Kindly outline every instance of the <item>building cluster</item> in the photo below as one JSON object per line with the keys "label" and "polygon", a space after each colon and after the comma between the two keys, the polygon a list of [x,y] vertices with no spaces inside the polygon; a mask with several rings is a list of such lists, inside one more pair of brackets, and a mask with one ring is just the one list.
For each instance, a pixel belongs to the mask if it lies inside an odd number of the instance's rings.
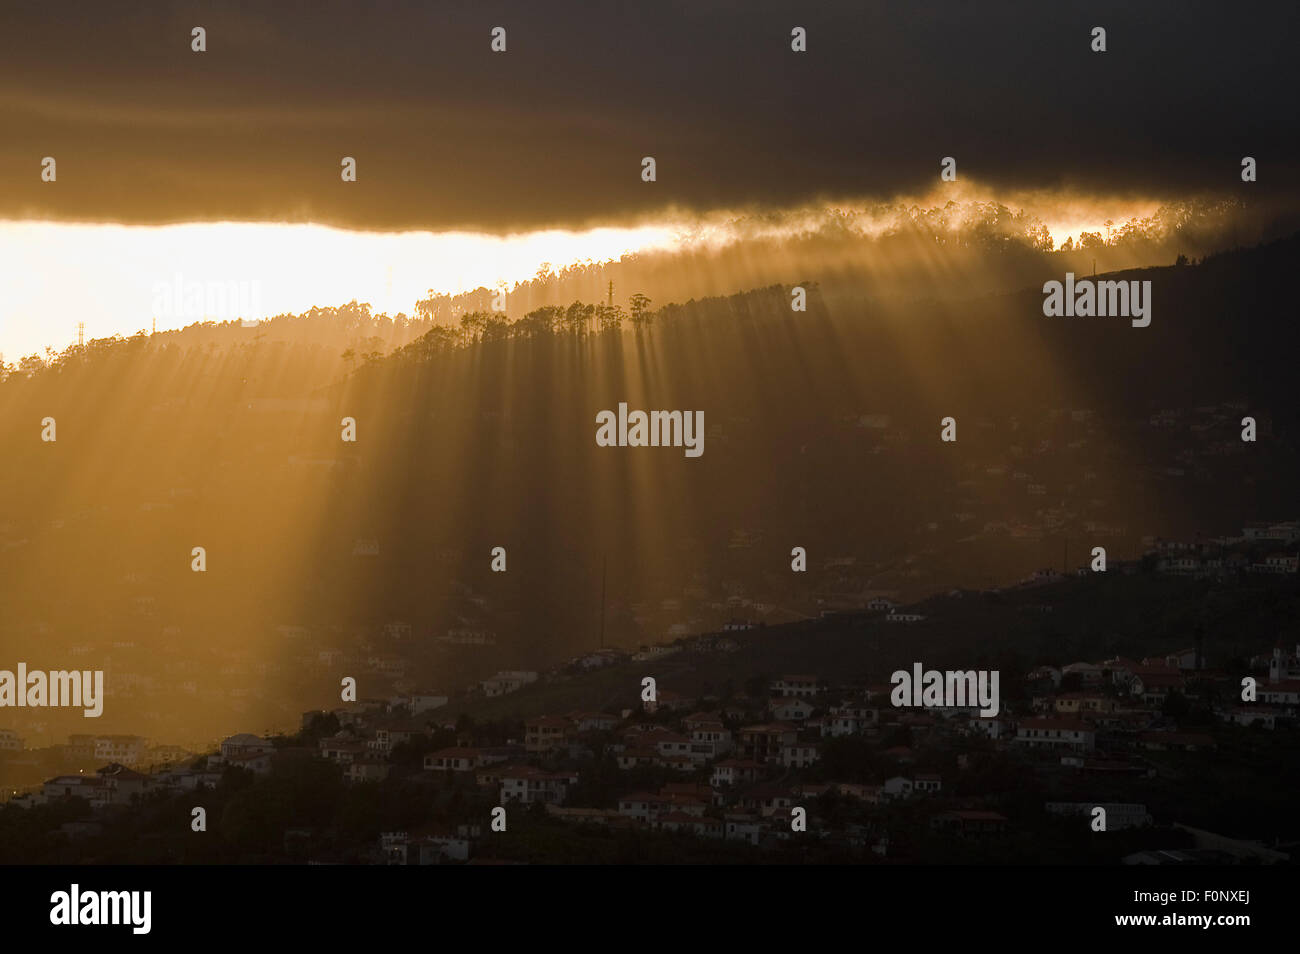
{"label": "building cluster", "polygon": [[[565,824],[678,833],[775,849],[799,834],[887,856],[896,806],[912,806],[932,831],[965,838],[990,837],[1016,825],[990,796],[955,792],[974,752],[1002,751],[1027,760],[1077,795],[1044,803],[1043,814],[1086,822],[1096,806],[1107,809],[1109,828],[1139,827],[1155,821],[1143,805],[1085,798],[1095,780],[1154,777],[1168,754],[1213,753],[1236,727],[1254,725],[1269,731],[1294,729],[1300,709],[1300,647],[1278,647],[1251,660],[1256,700],[1238,702],[1243,674],[1209,670],[1196,646],[1158,656],[1042,665],[1025,674],[1025,701],[984,719],[974,707],[894,708],[891,684],[844,685],[810,674],[784,674],[770,681],[766,698],[695,698],[663,689],[653,703],[615,713],[579,710],[528,717],[518,737],[489,745],[440,714],[442,698],[424,693],[358,702],[333,710],[340,729],[320,738],[312,755],[336,763],[351,783],[378,781],[397,771],[437,788],[447,785],[477,792],[482,803],[520,810],[536,805]],[[76,751],[107,763],[96,771],[57,776],[22,797],[27,804],[82,797],[97,811],[90,819],[69,823],[72,836],[97,830],[111,811],[153,791],[184,792],[216,785],[231,767],[262,775],[273,773],[285,750],[254,734],[225,738],[217,752],[184,764],[145,767],[152,751],[136,736],[75,736],[68,742]],[[444,824],[382,835],[373,860],[394,863],[468,862],[487,824]],[[857,737],[870,749],[876,776],[868,781],[829,778],[821,760],[828,744]],[[575,796],[600,764],[616,766],[627,784],[605,789],[604,804]],[[414,766],[393,760],[394,747],[454,733],[456,744],[425,751]],[[1175,696],[1218,718],[1212,725],[1184,726]],[[851,811],[832,823],[824,810],[828,799]],[[305,726],[330,713],[303,713]],[[806,829],[791,823],[801,809]],[[905,729],[907,744],[890,743]]]}
{"label": "building cluster", "polygon": [[1296,546],[1300,541],[1300,521],[1291,520],[1275,523],[1253,523],[1243,528],[1240,535],[1184,541],[1155,538],[1146,540],[1149,555],[1156,558],[1155,568],[1158,573],[1199,578],[1220,578],[1239,573],[1281,575],[1298,573],[1300,561]]}
{"label": "building cluster", "polygon": [[71,798],[82,798],[96,811],[129,806],[140,797],[155,792],[178,793],[216,786],[228,766],[233,766],[264,774],[271,772],[275,748],[270,740],[247,734],[239,734],[223,741],[218,753],[200,757],[175,747],[146,747],[146,739],[136,736],[71,736],[68,747],[74,758],[86,757],[109,763],[93,771],[59,775],[45,781],[40,787],[12,799],[15,803],[30,806]]}
{"label": "building cluster", "polygon": [[[1045,663],[1026,673],[1002,673],[1004,690],[1020,679],[1023,690],[1007,694],[994,717],[981,717],[978,706],[894,707],[892,684],[864,684],[809,674],[784,674],[770,680],[763,696],[696,696],[657,685],[653,700],[633,709],[552,711],[528,718],[509,735],[445,716],[448,695],[400,682],[401,691],[303,715],[304,730],[323,716],[338,721],[308,754],[336,764],[349,783],[380,782],[394,775],[472,792],[485,804],[543,811],[565,824],[669,832],[777,848],[797,833],[887,855],[900,810],[937,832],[972,838],[992,836],[1024,822],[993,796],[962,783],[971,759],[992,752],[1025,761],[1061,795],[1043,804],[1043,814],[1068,819],[1105,807],[1111,829],[1162,823],[1140,804],[1087,798],[1116,779],[1149,779],[1170,770],[1171,760],[1211,757],[1244,730],[1294,732],[1300,712],[1300,646],[1277,645],[1251,658],[1245,672],[1209,668],[1198,637],[1192,646],[1159,655]],[[217,784],[230,768],[270,775],[283,754],[270,740],[243,733],[223,740],[219,752],[197,759],[175,747],[151,747],[141,736],[73,735],[63,748],[66,759],[100,765],[95,770],[55,776],[20,798],[28,804],[78,797],[105,811],[153,791],[190,791]],[[1152,541],[1157,572],[1203,574],[1208,566],[1243,573],[1293,572],[1300,527],[1294,521],[1246,526],[1241,536],[1193,544]],[[547,671],[503,670],[473,684],[467,697],[491,699],[632,660],[652,660],[675,653],[736,651],[745,621],[730,628],[629,652],[607,648],[577,656]],[[384,834],[376,859],[420,863],[469,860],[485,826],[459,824]],[[877,595],[865,607],[891,623],[926,619]],[[856,740],[853,760],[825,758],[842,740]],[[400,643],[411,636],[405,624],[393,623],[384,636]],[[22,750],[20,737],[0,733],[0,749]],[[417,746],[415,760],[393,757],[402,745]],[[1026,582],[1031,586],[1061,578],[1047,570]],[[794,828],[791,818],[802,809],[807,829]],[[1278,554],[1251,557],[1274,545]],[[1024,606],[1050,612],[1049,602]]]}

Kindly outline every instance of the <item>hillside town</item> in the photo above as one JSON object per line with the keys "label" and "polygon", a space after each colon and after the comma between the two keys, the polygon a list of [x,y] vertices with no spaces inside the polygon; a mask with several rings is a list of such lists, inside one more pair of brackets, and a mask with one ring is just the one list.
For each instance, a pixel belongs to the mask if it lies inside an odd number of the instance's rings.
{"label": "hillside town", "polygon": [[[418,826],[376,832],[359,859],[375,863],[459,863],[494,857],[493,809],[503,809],[502,825],[541,819],[575,832],[646,833],[744,846],[763,856],[806,844],[880,861],[914,859],[927,839],[980,852],[1022,835],[1096,833],[1097,809],[1104,809],[1104,832],[1131,832],[1133,849],[1106,859],[1130,864],[1273,863],[1293,858],[1295,845],[1240,838],[1190,825],[1170,804],[1152,805],[1144,794],[1241,762],[1258,766],[1261,751],[1294,744],[1300,709],[1300,647],[1261,635],[1244,669],[1215,668],[1206,657],[1203,632],[1189,632],[1187,646],[1148,655],[1049,660],[1020,673],[1002,673],[1003,697],[997,716],[982,718],[977,705],[898,708],[889,681],[865,682],[829,671],[760,675],[709,693],[685,691],[667,680],[650,688],[635,674],[680,653],[698,660],[734,658],[754,632],[743,619],[723,630],[628,652],[609,648],[582,654],[549,671],[500,671],[454,694],[413,686],[304,714],[296,735],[238,733],[222,740],[217,751],[197,754],[130,735],[73,734],[59,752],[62,764],[83,766],[8,796],[11,811],[81,801],[87,810],[58,826],[57,837],[73,842],[95,838],[149,799],[184,798],[197,804],[235,779],[272,778],[287,765],[327,764],[347,786],[407,785],[437,806]],[[1187,544],[1160,541],[1144,560],[1151,574],[1295,577],[1295,521],[1245,529],[1243,539]],[[558,708],[523,717],[475,718],[475,708],[626,671],[618,708]],[[875,621],[924,621],[927,617],[880,597],[869,607]],[[283,834],[302,860],[332,861],[313,853],[311,826],[294,827]],[[1008,590],[1022,596],[1067,578],[1047,572]],[[0,732],[4,758],[23,757],[22,739]],[[1143,561],[1109,571],[1139,572]],[[1279,548],[1252,558],[1261,543]]]}

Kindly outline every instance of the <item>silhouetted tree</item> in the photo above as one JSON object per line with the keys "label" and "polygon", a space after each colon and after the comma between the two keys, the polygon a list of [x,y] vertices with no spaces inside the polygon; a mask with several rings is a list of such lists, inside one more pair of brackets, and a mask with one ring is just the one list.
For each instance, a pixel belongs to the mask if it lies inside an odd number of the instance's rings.
{"label": "silhouetted tree", "polygon": [[650,319],[648,309],[651,300],[643,294],[638,292],[631,297],[630,301],[631,317],[632,323],[638,327],[650,323]]}

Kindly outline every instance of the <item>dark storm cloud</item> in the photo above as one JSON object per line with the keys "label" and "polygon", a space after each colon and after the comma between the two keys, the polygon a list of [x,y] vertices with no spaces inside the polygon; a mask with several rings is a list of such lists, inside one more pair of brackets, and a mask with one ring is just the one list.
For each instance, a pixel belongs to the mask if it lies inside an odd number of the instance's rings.
{"label": "dark storm cloud", "polygon": [[[1070,185],[1086,190],[1172,195],[1207,189],[1240,192],[1239,158],[1251,154],[1260,161],[1259,197],[1290,189],[1297,175],[1295,5],[1156,2],[1107,4],[920,2],[570,3],[248,3],[108,4],[97,2],[6,3],[0,48],[0,216],[143,222],[213,219],[311,220],[361,228],[509,228],[619,220],[664,209],[786,205],[825,195],[880,196],[933,186],[942,156],[956,156],[960,174],[997,186],[1021,189]],[[39,182],[39,161],[48,154],[59,160],[56,186]],[[347,154],[358,159],[358,183],[340,183],[339,160]],[[191,53],[189,34],[195,24],[208,28],[208,53]],[[790,28],[807,27],[809,53],[789,52]],[[508,29],[509,52],[489,52],[489,29]],[[640,158],[657,157],[659,182],[640,182]],[[1088,49],[1093,26],[1108,29],[1108,53]]]}

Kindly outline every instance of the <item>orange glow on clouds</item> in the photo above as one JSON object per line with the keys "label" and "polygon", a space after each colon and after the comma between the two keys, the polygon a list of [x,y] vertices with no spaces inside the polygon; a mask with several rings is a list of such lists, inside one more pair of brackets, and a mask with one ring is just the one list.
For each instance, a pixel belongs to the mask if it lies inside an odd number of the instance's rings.
{"label": "orange glow on clouds", "polygon": [[[18,221],[0,222],[0,260],[6,273],[0,291],[0,350],[9,360],[50,347],[57,350],[76,340],[77,322],[85,322],[87,338],[129,335],[152,325],[163,331],[206,320],[254,319],[358,300],[388,314],[407,313],[430,291],[451,293],[520,282],[534,277],[544,262],[556,270],[575,263],[610,261],[634,252],[726,246],[755,239],[783,239],[814,232],[833,219],[842,219],[850,236],[874,237],[900,225],[910,210],[942,209],[949,203],[999,203],[1045,223],[1056,245],[1085,231],[1105,232],[1107,219],[1118,225],[1131,218],[1150,215],[1161,204],[1152,198],[1084,196],[1070,193],[1025,192],[998,196],[966,180],[937,186],[927,194],[886,200],[839,200],[784,210],[721,210],[706,216],[688,216],[669,210],[657,221],[579,231],[547,230],[510,235],[462,232],[358,232],[317,225],[258,223],[199,223],[163,226],[135,226]],[[962,209],[953,208],[952,229],[961,228]]]}

